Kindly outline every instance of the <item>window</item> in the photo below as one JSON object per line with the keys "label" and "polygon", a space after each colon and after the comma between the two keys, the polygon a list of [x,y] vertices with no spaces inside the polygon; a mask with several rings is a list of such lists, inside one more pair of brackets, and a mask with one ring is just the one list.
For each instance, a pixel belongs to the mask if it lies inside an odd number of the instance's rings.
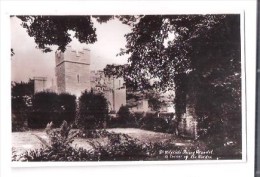
{"label": "window", "polygon": [[79,84],[80,77],[79,79],[79,75],[77,75],[77,80]]}

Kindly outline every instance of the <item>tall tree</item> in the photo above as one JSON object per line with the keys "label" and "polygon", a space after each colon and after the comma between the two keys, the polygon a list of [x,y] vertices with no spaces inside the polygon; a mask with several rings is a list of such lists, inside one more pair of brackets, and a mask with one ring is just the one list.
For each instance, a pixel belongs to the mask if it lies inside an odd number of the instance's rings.
{"label": "tall tree", "polygon": [[[134,82],[139,82],[145,78],[156,78],[153,86],[163,90],[168,89],[175,89],[176,95],[175,99],[177,118],[179,122],[183,114],[188,106],[195,108],[196,118],[198,119],[201,130],[206,129],[206,133],[214,135],[223,132],[222,140],[230,138],[234,138],[239,141],[241,138],[241,58],[240,54],[241,50],[240,45],[240,15],[187,15],[163,16],[158,15],[154,16],[143,16],[139,18],[138,23],[133,25],[132,32],[126,35],[127,45],[120,55],[129,54],[129,65],[127,73]],[[238,132],[232,134],[238,137],[231,137],[230,131]]]}

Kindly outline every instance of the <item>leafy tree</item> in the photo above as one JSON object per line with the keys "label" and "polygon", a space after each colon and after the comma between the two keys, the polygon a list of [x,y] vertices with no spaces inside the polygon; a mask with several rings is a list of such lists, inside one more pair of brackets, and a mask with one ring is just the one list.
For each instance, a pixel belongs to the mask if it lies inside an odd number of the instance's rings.
{"label": "leafy tree", "polygon": [[100,93],[95,94],[93,91],[89,92],[85,91],[79,98],[79,125],[86,129],[93,129],[103,127],[104,123],[107,121],[108,113],[108,103],[105,97]]}
{"label": "leafy tree", "polygon": [[[121,55],[130,54],[127,75],[135,82],[142,83],[142,80],[156,78],[156,82],[152,85],[160,90],[175,89],[176,95],[175,99],[177,120],[180,120],[187,107],[195,107],[195,118],[197,118],[201,129],[207,129],[207,134],[213,136],[219,135],[223,141],[229,138],[241,139],[241,85],[240,26],[240,15],[178,15],[170,16],[164,15],[148,16],[139,17],[138,23],[133,24],[132,32],[126,35],[127,43],[125,50],[122,50]],[[232,137],[235,133],[237,137]]]}
{"label": "leafy tree", "polygon": [[105,68],[102,70],[104,70],[104,74],[109,77],[114,76],[118,77],[122,77],[124,76],[124,72],[126,71],[128,66],[127,64],[125,65],[108,64],[107,64]]}
{"label": "leafy tree", "polygon": [[149,89],[152,89],[150,82],[147,78],[143,78],[137,81],[138,80],[133,80],[133,77],[135,76],[131,76],[131,70],[129,67],[131,66],[128,64],[120,65],[112,64],[108,64],[103,70],[106,76],[111,77],[111,76],[116,77],[123,77],[126,85],[126,88],[129,90],[136,91],[136,90],[144,92]]}
{"label": "leafy tree", "polygon": [[44,52],[48,52],[52,51],[49,45],[57,45],[59,49],[63,51],[66,49],[66,45],[72,41],[71,36],[69,33],[70,30],[75,32],[74,37],[78,39],[82,43],[93,43],[97,40],[96,37],[95,29],[91,20],[91,16],[16,16],[22,20],[22,26],[27,29],[27,32],[31,38],[33,36],[38,48]]}
{"label": "leafy tree", "polygon": [[[27,32],[29,36],[34,38],[35,43],[37,44],[37,48],[41,49],[44,52],[51,52],[52,50],[50,46],[57,45],[59,50],[64,51],[66,50],[66,46],[71,42],[73,37],[79,40],[79,42],[87,44],[97,42],[96,29],[93,25],[93,17],[100,23],[104,23],[114,18],[114,16],[108,16],[104,15],[98,16],[43,16],[35,16],[31,15],[29,16],[15,16],[18,18],[22,21],[22,26],[27,29]],[[75,32],[74,37],[68,32],[73,31]],[[11,55],[13,55],[13,49],[11,49]]]}

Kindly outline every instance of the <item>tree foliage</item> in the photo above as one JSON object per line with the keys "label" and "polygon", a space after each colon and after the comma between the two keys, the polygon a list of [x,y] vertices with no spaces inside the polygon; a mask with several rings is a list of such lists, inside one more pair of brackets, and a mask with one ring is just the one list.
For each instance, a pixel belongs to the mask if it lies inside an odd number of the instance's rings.
{"label": "tree foliage", "polygon": [[[36,16],[31,15],[27,16],[15,16],[22,21],[22,26],[26,29],[29,36],[34,38],[34,40],[37,45],[36,47],[40,49],[46,53],[52,51],[51,46],[53,45],[57,45],[59,50],[64,51],[66,50],[66,46],[71,42],[73,37],[79,40],[80,43],[84,43],[89,44],[93,43],[97,41],[96,29],[93,25],[93,19],[96,19],[100,23],[105,23],[115,18],[115,16],[107,15],[80,16],[45,16],[47,15],[40,16]],[[122,21],[126,21],[130,18],[126,16],[118,16]],[[72,37],[70,31],[76,32]],[[12,50],[10,55],[14,55],[13,50]]]}
{"label": "tree foliage", "polygon": [[11,87],[11,94],[13,98],[18,97],[28,96],[32,96],[34,92],[34,88],[33,79],[32,81],[30,78],[28,82],[12,82]]}
{"label": "tree foliage", "polygon": [[153,89],[153,88],[150,83],[150,80],[147,78],[143,78],[139,80],[135,80],[131,74],[131,70],[129,67],[131,66],[128,64],[121,65],[113,64],[107,64],[105,68],[103,70],[106,76],[111,77],[111,76],[116,77],[120,77],[124,78],[125,83],[128,90],[139,91],[146,92],[144,91],[149,90]]}
{"label": "tree foliage", "polygon": [[119,125],[127,127],[131,126],[132,123],[133,125],[134,119],[134,118],[131,113],[128,107],[123,105],[119,108],[119,109],[117,113],[117,116],[119,117],[117,117]]}
{"label": "tree foliage", "polygon": [[103,124],[107,121],[108,113],[108,103],[105,97],[100,93],[94,94],[96,93],[90,92],[85,91],[79,98],[79,122],[80,126],[83,126],[83,128],[88,129],[92,129],[99,128],[103,127]]}
{"label": "tree foliage", "polygon": [[78,39],[82,43],[93,43],[97,40],[95,31],[97,30],[93,27],[93,23],[90,16],[16,16],[22,20],[22,26],[27,29],[27,33],[28,33],[30,37],[33,37],[38,48],[44,52],[48,52],[52,51],[50,47],[52,45],[57,45],[60,50],[65,51],[66,47],[72,40],[71,34],[69,32],[70,30],[75,32],[74,37]]}
{"label": "tree foliage", "polygon": [[32,99],[32,104],[31,113],[29,119],[29,126],[32,128],[44,128],[48,122],[53,122],[56,127],[60,126],[63,120],[64,120],[70,123],[74,121],[75,120],[76,108],[76,96],[65,93],[59,94],[51,92],[37,92],[39,93],[35,93]]}
{"label": "tree foliage", "polygon": [[[157,80],[152,85],[162,90],[175,88],[176,95],[175,99],[177,119],[180,121],[181,117],[186,111],[188,105],[195,108],[196,117],[199,121],[200,129],[207,129],[207,133],[215,135],[221,130],[225,132],[223,137],[228,137],[228,132],[235,130],[241,132],[241,87],[240,24],[240,15],[176,15],[172,16],[148,15],[140,18],[138,23],[133,26],[132,32],[126,35],[127,45],[120,55],[129,54],[129,65],[127,73],[134,82],[142,83],[142,80],[153,78]],[[237,139],[241,139],[240,133],[237,133]]]}
{"label": "tree foliage", "polygon": [[18,82],[13,82],[11,86],[11,97],[12,117],[12,131],[21,131],[28,127],[26,126],[28,115],[29,117],[30,108],[32,105],[31,100],[34,92],[33,81],[31,80],[27,81],[29,82],[24,82],[16,83]]}
{"label": "tree foliage", "polygon": [[161,101],[159,97],[155,96],[153,96],[148,99],[148,104],[152,111],[159,111],[160,109],[163,105],[163,101]]}

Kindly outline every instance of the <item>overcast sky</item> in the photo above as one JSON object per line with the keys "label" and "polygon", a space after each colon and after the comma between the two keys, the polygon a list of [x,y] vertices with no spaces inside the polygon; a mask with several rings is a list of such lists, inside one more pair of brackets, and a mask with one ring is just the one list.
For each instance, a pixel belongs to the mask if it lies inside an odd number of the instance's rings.
{"label": "overcast sky", "polygon": [[[42,76],[47,77],[49,81],[48,84],[50,84],[52,79],[56,80],[55,79],[55,57],[54,53],[58,46],[53,47],[53,51],[49,53],[44,53],[40,50],[35,48],[36,45],[33,38],[29,37],[25,29],[20,26],[21,22],[20,20],[14,17],[15,18],[11,18],[11,46],[14,50],[15,54],[12,58],[12,81],[28,81],[28,79],[37,76]],[[87,44],[80,44],[75,38],[70,45],[77,50],[81,50],[84,46],[91,50],[91,70],[97,70],[102,69],[108,64],[123,64],[127,62],[127,56],[115,56],[120,52],[120,48],[124,48],[126,42],[123,34],[130,32],[130,28],[126,25],[124,25],[120,22],[116,20],[112,20],[106,23],[100,24],[94,21],[94,26],[96,27],[97,41],[93,44],[85,45]]]}

